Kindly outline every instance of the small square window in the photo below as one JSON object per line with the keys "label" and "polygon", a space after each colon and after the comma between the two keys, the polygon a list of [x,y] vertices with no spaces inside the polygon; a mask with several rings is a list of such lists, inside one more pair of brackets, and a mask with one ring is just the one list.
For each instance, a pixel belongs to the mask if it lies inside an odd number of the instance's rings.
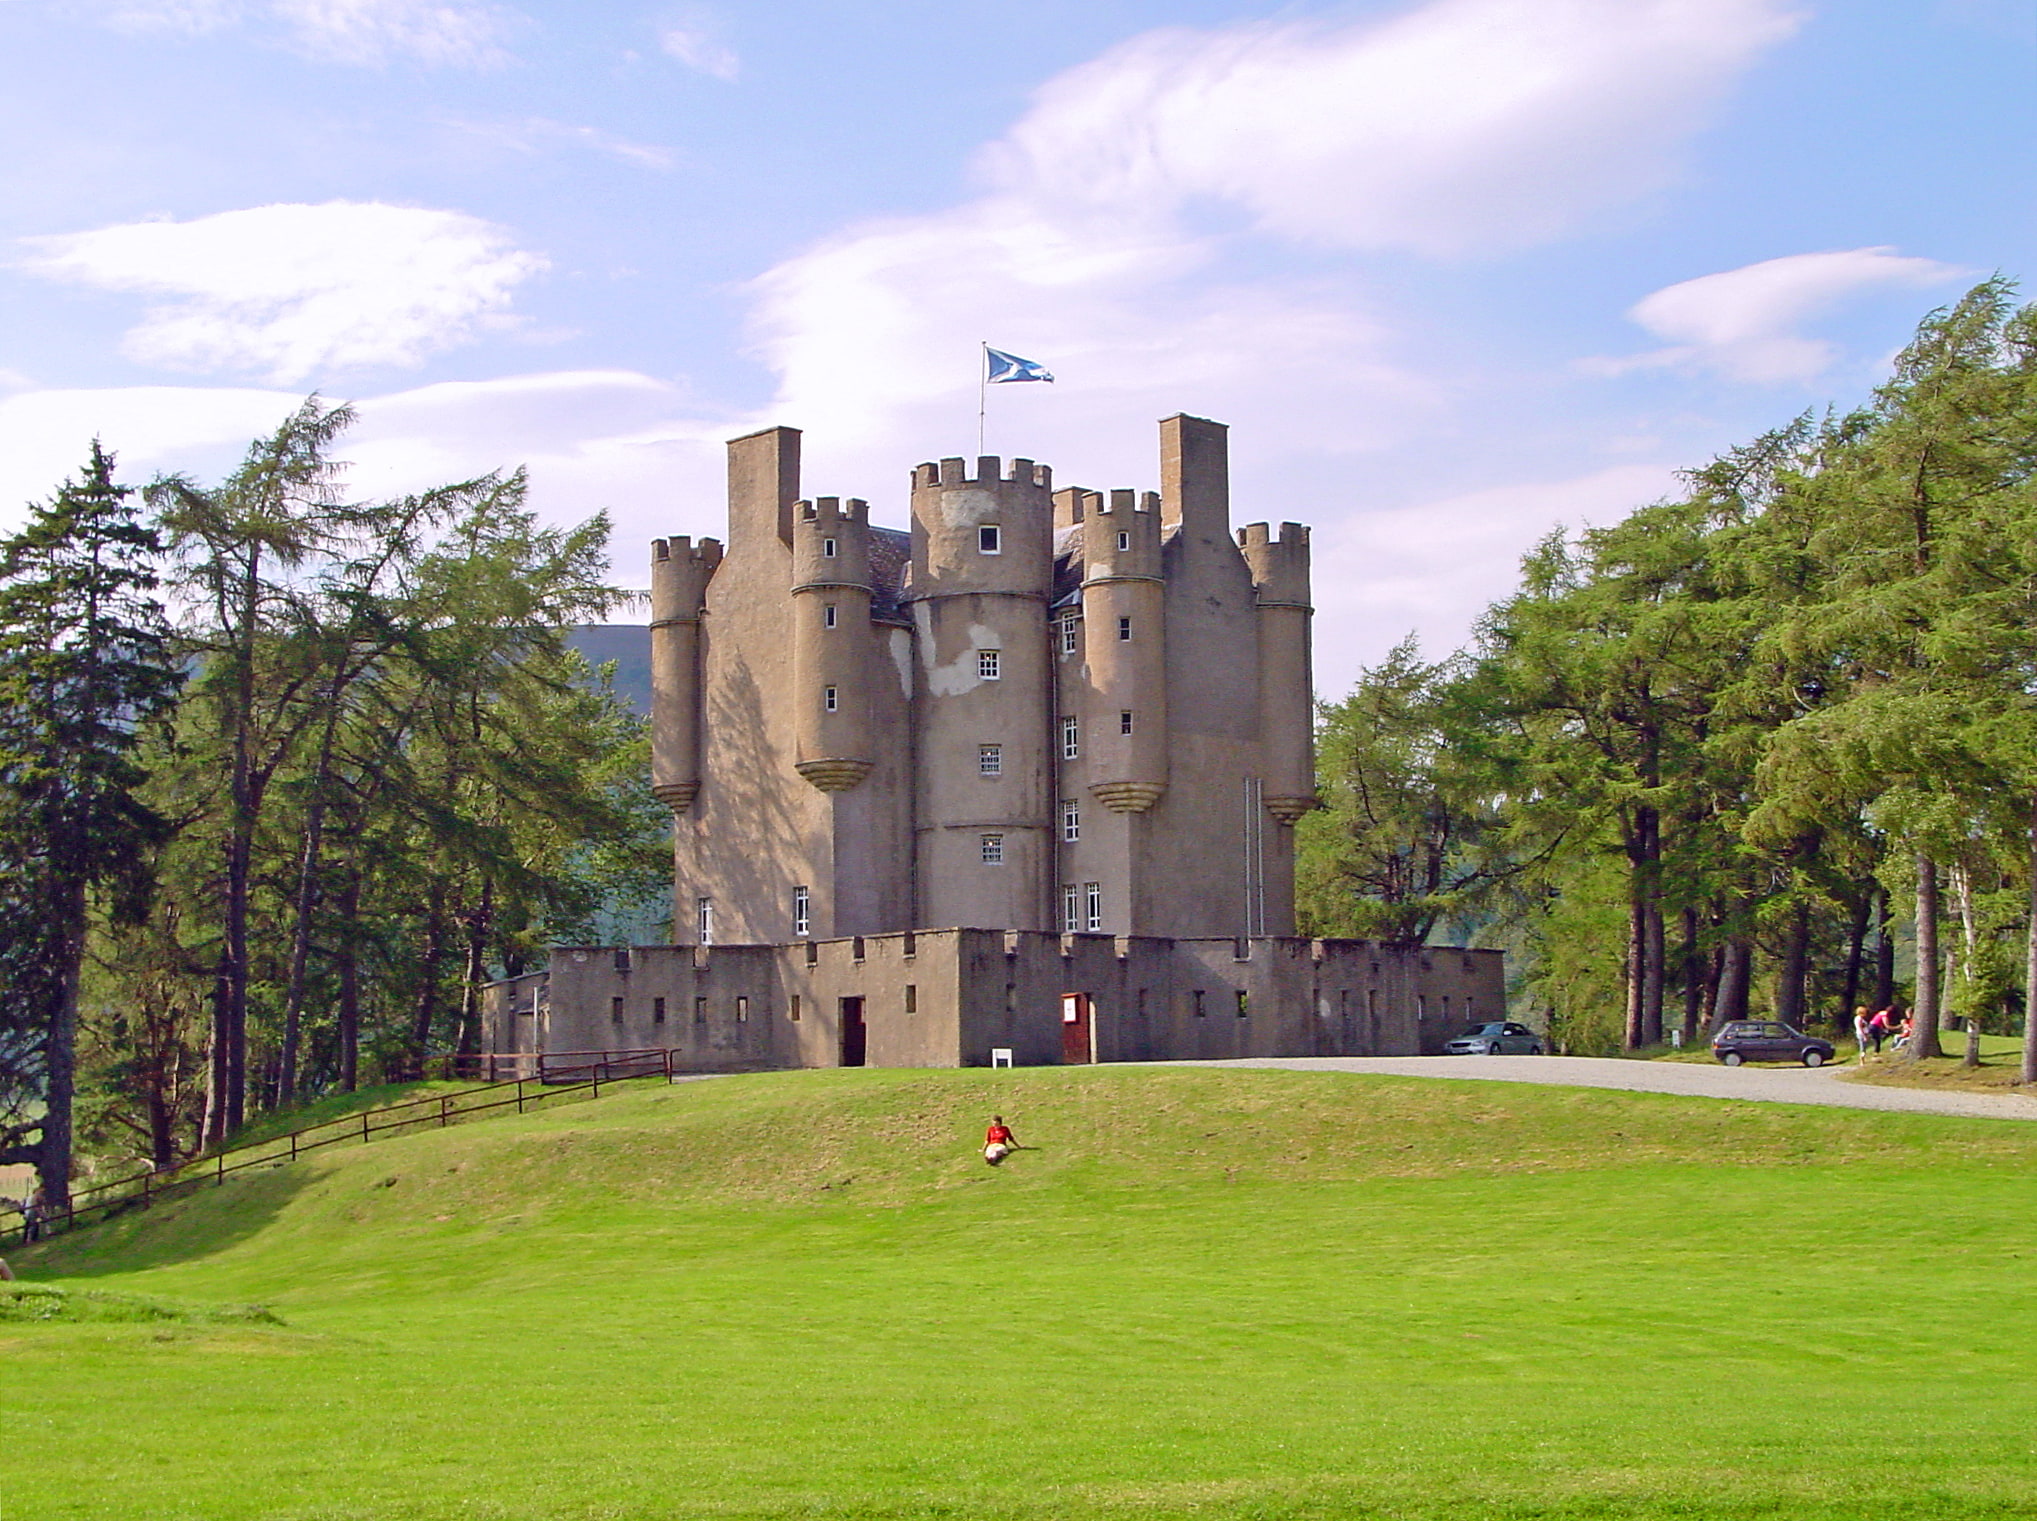
{"label": "small square window", "polygon": [[984,554],[994,555],[1001,553],[1001,529],[995,525],[983,525],[979,527],[979,551]]}
{"label": "small square window", "polygon": [[831,604],[824,608],[824,627],[831,629],[837,627],[837,608]]}
{"label": "small square window", "polygon": [[1062,759],[1069,760],[1079,758],[1080,748],[1079,720],[1072,716],[1063,718],[1061,723]]}
{"label": "small square window", "polygon": [[1067,800],[1062,803],[1062,840],[1067,843],[1079,842],[1081,832],[1080,811],[1079,801]]}
{"label": "small square window", "polygon": [[1001,676],[1001,650],[987,649],[978,651],[978,677],[983,680],[998,680]]}
{"label": "small square window", "polygon": [[985,834],[980,837],[980,859],[983,864],[1002,864],[1004,857],[1003,849],[1004,839],[1002,834]]}
{"label": "small square window", "polygon": [[1120,712],[1120,735],[1131,735],[1134,731],[1134,713],[1128,709]]}
{"label": "small square window", "polygon": [[824,710],[828,712],[838,711],[838,689],[834,686],[826,686],[824,690]]}
{"label": "small square window", "polygon": [[979,745],[979,774],[986,776],[1000,776],[1002,771],[1001,758],[1001,744]]}
{"label": "small square window", "polygon": [[1129,642],[1132,638],[1132,620],[1128,615],[1117,619],[1118,639],[1122,642]]}
{"label": "small square window", "polygon": [[1131,547],[1129,532],[1120,531],[1117,536],[1117,547],[1120,552],[1128,551]]}
{"label": "small square window", "polygon": [[833,538],[824,538],[822,544],[822,552],[824,557],[836,557],[838,553],[838,547],[837,540]]}

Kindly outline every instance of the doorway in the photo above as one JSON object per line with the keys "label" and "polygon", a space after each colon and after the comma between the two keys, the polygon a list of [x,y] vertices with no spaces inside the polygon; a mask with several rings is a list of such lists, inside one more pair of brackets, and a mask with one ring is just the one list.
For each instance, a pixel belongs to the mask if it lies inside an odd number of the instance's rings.
{"label": "doorway", "polygon": [[1090,995],[1082,993],[1070,993],[1062,995],[1062,1064],[1091,1064],[1094,1060],[1092,1033],[1092,1001]]}
{"label": "doorway", "polygon": [[858,996],[839,999],[840,1037],[840,1065],[844,1067],[860,1067],[866,1065],[867,1032],[864,1017],[864,998]]}

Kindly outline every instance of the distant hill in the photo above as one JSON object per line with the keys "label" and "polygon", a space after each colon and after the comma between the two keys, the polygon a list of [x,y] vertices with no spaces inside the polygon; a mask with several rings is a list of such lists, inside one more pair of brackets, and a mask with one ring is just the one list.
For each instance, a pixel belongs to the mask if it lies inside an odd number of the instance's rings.
{"label": "distant hill", "polygon": [[614,690],[640,715],[648,716],[651,708],[652,692],[650,629],[648,625],[609,624],[577,627],[568,641],[594,665],[615,662]]}

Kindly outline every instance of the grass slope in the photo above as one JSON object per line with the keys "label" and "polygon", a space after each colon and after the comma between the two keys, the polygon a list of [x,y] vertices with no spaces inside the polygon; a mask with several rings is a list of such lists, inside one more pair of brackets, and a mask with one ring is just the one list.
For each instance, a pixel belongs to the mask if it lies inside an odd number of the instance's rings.
{"label": "grass slope", "polygon": [[[13,1517],[312,1518],[1075,1517],[2037,1517],[2037,1467],[2024,1406],[2037,1369],[2032,1125],[1577,1090],[1268,1071],[1099,1068],[1005,1072],[795,1072],[650,1089],[552,1113],[419,1135],[278,1167],[16,1258],[24,1276],[158,1303],[261,1305],[281,1320],[0,1322],[1,1505]],[[993,1107],[1034,1147],[993,1172],[972,1151]]]}

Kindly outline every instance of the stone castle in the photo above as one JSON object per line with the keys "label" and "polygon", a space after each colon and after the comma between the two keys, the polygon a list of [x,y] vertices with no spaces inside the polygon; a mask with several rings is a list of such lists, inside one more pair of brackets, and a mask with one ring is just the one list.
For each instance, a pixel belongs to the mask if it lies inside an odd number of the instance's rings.
{"label": "stone castle", "polygon": [[675,946],[559,950],[548,972],[496,987],[488,1044],[497,1052],[681,1047],[703,1067],[984,1064],[999,1052],[1018,1062],[1409,1052],[1434,1048],[1466,1020],[1504,1013],[1497,954],[1295,938],[1292,824],[1314,804],[1308,530],[1295,522],[1231,530],[1226,428],[1179,415],[1161,423],[1160,491],[1055,489],[1049,468],[1024,459],[946,459],[912,471],[909,532],[873,525],[863,500],[802,496],[798,431],[774,427],[729,444],[729,540],[669,538],[653,544],[653,786],[675,815]]}

